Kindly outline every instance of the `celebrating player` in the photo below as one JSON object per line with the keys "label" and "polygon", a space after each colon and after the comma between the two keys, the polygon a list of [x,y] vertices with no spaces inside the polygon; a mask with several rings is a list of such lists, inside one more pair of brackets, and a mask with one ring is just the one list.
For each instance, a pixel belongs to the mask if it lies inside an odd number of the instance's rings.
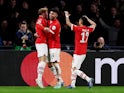
{"label": "celebrating player", "polygon": [[48,17],[48,9],[46,8],[41,8],[38,10],[39,16],[39,17],[36,22],[36,32],[38,35],[38,37],[36,39],[35,44],[37,52],[37,54],[39,61],[37,68],[37,77],[36,82],[40,88],[44,88],[42,81],[42,77],[44,70],[44,69],[46,65],[48,53],[47,38],[47,32],[48,32],[52,31],[47,27],[47,20],[46,20]]}
{"label": "celebrating player", "polygon": [[[86,75],[83,71],[79,70],[86,56],[87,48],[87,44],[88,38],[90,33],[93,32],[96,26],[96,23],[94,22],[86,16],[82,16],[79,20],[79,26],[75,25],[71,23],[69,17],[70,15],[68,11],[65,11],[66,23],[70,28],[71,26],[71,31],[72,29],[75,33],[75,49],[73,57],[72,68],[71,83],[72,84],[67,87],[70,88],[75,88],[75,85],[77,76],[81,76],[80,77],[88,82],[89,87],[90,89],[93,85],[93,78],[90,77]],[[84,25],[84,21],[86,21],[90,23],[90,26],[86,26]]]}
{"label": "celebrating player", "polygon": [[61,88],[61,86],[63,82],[62,78],[61,77],[61,69],[58,62],[60,62],[60,53],[61,49],[60,51],[61,46],[60,41],[60,34],[61,26],[58,20],[57,19],[58,15],[58,11],[56,9],[52,8],[50,11],[49,16],[50,19],[49,24],[49,28],[56,34],[53,34],[49,33],[48,38],[48,42],[50,57],[50,63],[52,67],[55,67],[56,72],[55,70],[54,74],[57,80],[57,85],[53,88]]}

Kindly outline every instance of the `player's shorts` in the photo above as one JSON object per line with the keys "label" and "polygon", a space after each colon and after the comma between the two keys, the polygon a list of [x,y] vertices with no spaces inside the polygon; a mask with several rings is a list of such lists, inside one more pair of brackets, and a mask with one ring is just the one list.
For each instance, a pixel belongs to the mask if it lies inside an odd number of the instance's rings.
{"label": "player's shorts", "polygon": [[37,57],[40,57],[46,55],[44,56],[48,56],[48,48],[47,44],[43,43],[45,44],[35,44],[37,52]]}
{"label": "player's shorts", "polygon": [[49,49],[50,59],[49,57],[50,62],[60,62],[60,52],[61,50],[57,48],[51,48],[53,49]]}
{"label": "player's shorts", "polygon": [[81,65],[83,62],[86,56],[86,54],[80,55],[74,54],[73,57],[72,68],[77,67],[75,68],[80,69]]}

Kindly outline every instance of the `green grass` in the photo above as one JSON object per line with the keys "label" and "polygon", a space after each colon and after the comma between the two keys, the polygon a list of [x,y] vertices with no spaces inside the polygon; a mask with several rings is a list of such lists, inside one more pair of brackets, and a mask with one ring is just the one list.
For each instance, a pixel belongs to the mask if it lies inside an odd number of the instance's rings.
{"label": "green grass", "polygon": [[64,87],[60,89],[53,89],[53,87],[49,87],[42,89],[38,87],[21,86],[0,86],[0,93],[124,93],[124,86],[95,86],[91,89],[87,89],[89,88],[85,86],[79,87],[74,88],[76,89],[68,89]]}

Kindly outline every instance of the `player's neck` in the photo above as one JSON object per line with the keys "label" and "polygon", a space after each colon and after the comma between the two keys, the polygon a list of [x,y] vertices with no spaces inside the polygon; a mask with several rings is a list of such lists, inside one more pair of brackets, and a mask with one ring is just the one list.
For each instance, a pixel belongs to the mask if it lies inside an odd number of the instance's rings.
{"label": "player's neck", "polygon": [[53,21],[57,19],[58,18],[54,18]]}

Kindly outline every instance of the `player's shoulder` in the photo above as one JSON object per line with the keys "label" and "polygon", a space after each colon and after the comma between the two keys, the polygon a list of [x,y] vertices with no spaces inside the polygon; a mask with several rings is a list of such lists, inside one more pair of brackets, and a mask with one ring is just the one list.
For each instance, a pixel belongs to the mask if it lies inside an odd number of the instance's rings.
{"label": "player's shoulder", "polygon": [[57,25],[61,24],[60,23],[58,19],[57,19],[53,22]]}
{"label": "player's shoulder", "polygon": [[61,25],[59,21],[57,20],[55,20],[53,25],[58,27],[59,26]]}
{"label": "player's shoulder", "polygon": [[80,27],[83,29],[89,29],[90,27],[85,25]]}

